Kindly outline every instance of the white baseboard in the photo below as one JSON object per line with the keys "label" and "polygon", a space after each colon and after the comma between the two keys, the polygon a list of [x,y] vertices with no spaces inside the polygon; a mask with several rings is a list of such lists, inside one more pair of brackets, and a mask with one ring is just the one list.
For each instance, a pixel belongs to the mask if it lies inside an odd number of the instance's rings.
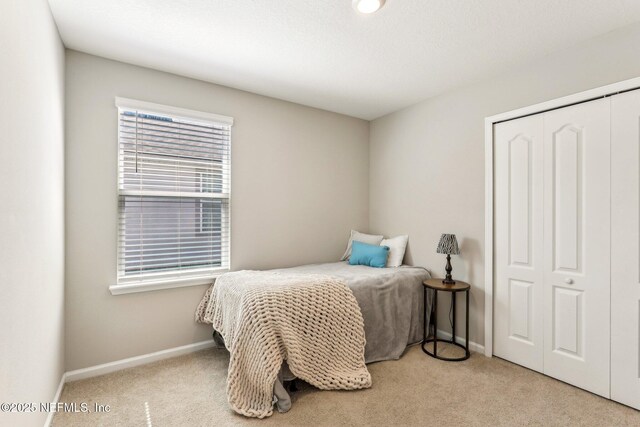
{"label": "white baseboard", "polygon": [[213,347],[215,345],[213,340],[209,340],[173,348],[120,360],[77,370],[70,371],[65,374],[67,382],[75,381],[106,374],[125,369],[150,363],[156,361],[174,357],[194,352]]}
{"label": "white baseboard", "polygon": [[[472,351],[483,354],[484,356],[484,345],[481,345],[472,341],[469,341],[469,350]],[[451,340],[452,334],[449,332],[438,329],[438,337],[446,339]],[[464,338],[456,335],[456,342],[464,345]]]}
{"label": "white baseboard", "polygon": [[[53,399],[51,403],[56,404],[58,403],[63,389],[66,381],[66,372],[62,374],[58,387],[56,391]],[[56,412],[50,411],[45,421],[44,427],[50,427],[51,424],[55,413]]]}

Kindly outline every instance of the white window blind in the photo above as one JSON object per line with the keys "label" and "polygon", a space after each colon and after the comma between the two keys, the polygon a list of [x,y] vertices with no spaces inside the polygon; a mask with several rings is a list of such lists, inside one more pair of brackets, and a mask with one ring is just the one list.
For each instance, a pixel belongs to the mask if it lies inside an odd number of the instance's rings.
{"label": "white window blind", "polygon": [[118,284],[170,279],[176,277],[204,276],[229,267],[229,240],[230,158],[231,118],[118,98],[116,104],[118,108],[119,144],[118,188],[119,204],[118,241]]}

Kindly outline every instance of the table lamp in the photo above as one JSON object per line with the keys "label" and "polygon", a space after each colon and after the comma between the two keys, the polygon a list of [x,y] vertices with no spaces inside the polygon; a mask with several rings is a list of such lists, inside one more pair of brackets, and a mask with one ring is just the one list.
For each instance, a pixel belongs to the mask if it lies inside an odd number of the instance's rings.
{"label": "table lamp", "polygon": [[447,254],[447,261],[445,269],[446,273],[445,279],[442,280],[442,283],[451,285],[456,283],[452,278],[451,271],[452,273],[452,267],[450,261],[451,258],[450,255],[459,255],[460,251],[459,250],[458,245],[455,234],[442,234],[439,242],[437,248],[437,253],[443,254]]}

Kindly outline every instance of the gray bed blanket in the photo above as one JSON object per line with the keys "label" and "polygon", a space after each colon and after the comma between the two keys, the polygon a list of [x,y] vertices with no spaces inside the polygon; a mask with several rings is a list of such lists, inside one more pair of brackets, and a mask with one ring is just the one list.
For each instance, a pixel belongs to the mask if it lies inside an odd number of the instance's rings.
{"label": "gray bed blanket", "polygon": [[366,363],[400,358],[408,345],[421,341],[424,311],[422,282],[431,276],[424,268],[404,266],[393,268],[376,268],[365,266],[352,266],[345,262],[332,263],[307,265],[279,270],[302,273],[312,273],[330,275],[343,279],[352,291],[361,309],[364,321],[366,342],[365,353]]}

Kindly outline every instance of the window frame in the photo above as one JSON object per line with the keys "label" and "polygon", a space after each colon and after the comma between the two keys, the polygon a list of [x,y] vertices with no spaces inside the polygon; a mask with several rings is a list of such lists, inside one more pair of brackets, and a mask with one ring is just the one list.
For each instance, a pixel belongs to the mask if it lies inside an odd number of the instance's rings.
{"label": "window frame", "polygon": [[211,283],[214,278],[230,270],[231,262],[231,238],[231,135],[229,141],[229,159],[224,176],[227,181],[225,185],[228,189],[227,193],[220,194],[206,198],[213,200],[227,199],[228,206],[227,229],[222,231],[222,236],[227,242],[226,248],[228,252],[227,256],[228,262],[226,266],[218,267],[195,268],[186,270],[172,270],[146,273],[126,278],[121,273],[121,267],[119,263],[120,237],[120,211],[119,205],[121,196],[132,195],[140,196],[149,195],[164,195],[172,197],[193,197],[202,198],[203,192],[188,193],[173,191],[139,190],[133,191],[120,189],[119,181],[121,164],[120,153],[120,109],[133,110],[139,113],[160,114],[196,122],[201,121],[208,124],[215,123],[232,127],[234,122],[232,117],[159,104],[119,97],[115,97],[116,115],[116,157],[117,163],[115,184],[116,188],[116,260],[115,264],[116,282],[108,287],[113,295],[199,285]]}

